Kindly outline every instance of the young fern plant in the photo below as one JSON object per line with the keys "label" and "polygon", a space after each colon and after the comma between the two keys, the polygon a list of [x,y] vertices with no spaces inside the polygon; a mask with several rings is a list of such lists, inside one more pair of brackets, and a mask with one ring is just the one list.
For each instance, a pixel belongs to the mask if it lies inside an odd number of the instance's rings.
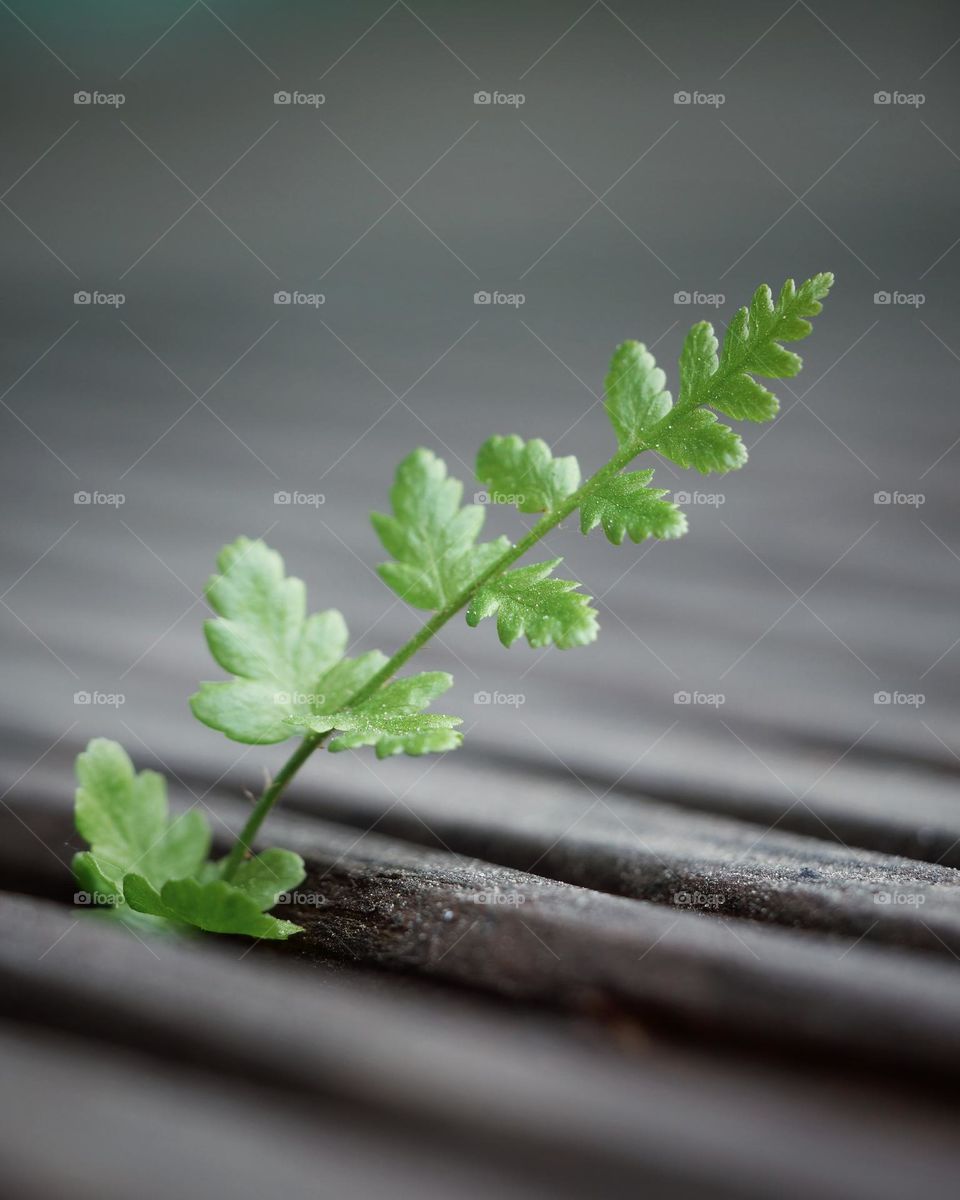
{"label": "young fern plant", "polygon": [[408,603],[431,614],[413,637],[389,658],[377,650],[347,659],[348,630],[336,609],[307,615],[305,586],[263,542],[241,538],[223,549],[205,593],[216,617],[204,625],[210,652],[231,679],[201,684],[190,705],[199,720],[237,742],[268,745],[299,736],[301,742],[260,796],[239,836],[224,858],[210,859],[210,827],[196,808],[170,820],[162,777],[151,771],[137,773],[118,744],[97,738],[77,759],[76,825],[91,848],[73,859],[78,882],[96,901],[180,927],[282,940],[299,931],[296,925],[268,914],[280,895],[302,882],[305,872],[301,857],[282,848],[251,851],[265,818],[302,765],[321,746],[333,752],[373,745],[378,757],[446,752],[461,745],[460,718],[427,710],[454,682],[444,671],[394,677],[448,621],[463,610],[470,627],[494,616],[500,641],[507,647],[523,636],[532,647],[572,648],[596,639],[597,614],[575,582],[554,576],[559,559],[514,566],[563,520],[578,510],[584,535],[599,526],[611,543],[675,538],[687,531],[686,517],[662,489],[650,487],[653,469],[626,470],[639,455],[650,451],[684,468],[723,473],[744,465],[748,455],[740,437],[717,416],[767,422],[779,411],[776,397],[759,381],[797,375],[802,359],[781,344],[806,338],[834,279],[824,272],[797,287],[788,279],[775,300],[766,285],[732,318],[721,347],[710,323],[694,324],[682,345],[677,402],[667,392],[665,375],[643,344],[631,340],[616,348],[605,383],[605,405],[618,445],[608,462],[584,481],[576,457],[555,457],[541,439],[493,436],[478,451],[477,476],[493,502],[511,503],[521,512],[543,514],[520,540],[480,541],[485,508],[461,503],[463,487],[431,451],[418,448],[400,463],[390,495],[392,514],[373,513],[372,523],[391,559],[377,569],[383,581]]}

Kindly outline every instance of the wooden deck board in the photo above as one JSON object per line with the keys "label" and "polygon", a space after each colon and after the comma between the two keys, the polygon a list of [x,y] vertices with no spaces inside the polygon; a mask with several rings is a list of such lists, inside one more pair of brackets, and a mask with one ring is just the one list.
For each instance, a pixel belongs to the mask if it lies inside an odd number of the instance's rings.
{"label": "wooden deck board", "polygon": [[[708,1049],[692,1054],[647,1040],[623,1025],[610,1025],[605,1042],[585,1026],[577,1038],[546,1015],[533,1022],[521,1007],[481,1011],[451,995],[377,994],[299,963],[257,953],[238,959],[237,942],[157,943],[153,954],[118,930],[77,918],[48,903],[5,899],[0,904],[5,935],[0,947],[0,1037],[20,1039],[10,1071],[36,1046],[39,1077],[23,1100],[23,1114],[0,1134],[0,1142],[14,1142],[20,1121],[54,1122],[66,1101],[62,1090],[98,1061],[106,1076],[99,1087],[94,1069],[90,1106],[62,1150],[51,1147],[45,1178],[61,1180],[71,1148],[85,1143],[93,1159],[93,1179],[110,1183],[111,1162],[100,1163],[97,1150],[113,1143],[108,1103],[148,1087],[140,1122],[136,1103],[119,1125],[130,1131],[134,1152],[151,1129],[195,1130],[184,1154],[205,1169],[259,1118],[283,1127],[274,1145],[294,1178],[327,1158],[316,1130],[337,1131],[337,1111],[354,1126],[347,1148],[388,1122],[402,1136],[395,1169],[418,1180],[417,1165],[400,1166],[420,1142],[445,1148],[451,1179],[480,1194],[463,1173],[470,1164],[485,1163],[476,1179],[484,1184],[500,1168],[534,1196],[542,1185],[556,1193],[635,1195],[637,1188],[665,1189],[683,1198],[706,1186],[717,1197],[817,1194],[840,1200],[898,1197],[910,1186],[947,1187],[954,1171],[955,1124],[936,1087],[892,1089],[810,1070],[806,1079],[772,1064]],[[239,1195],[252,1195],[273,1155],[268,1145],[259,1168],[238,1155]],[[146,1195],[158,1194],[174,1167],[151,1156]],[[362,1187],[367,1160],[352,1164],[333,1154],[347,1181]],[[62,1030],[83,1042],[37,1041],[43,1030]],[[117,1060],[114,1050],[134,1046],[138,1059]],[[57,949],[41,957],[29,951],[58,941]],[[228,1194],[222,1181],[211,1194]]]}

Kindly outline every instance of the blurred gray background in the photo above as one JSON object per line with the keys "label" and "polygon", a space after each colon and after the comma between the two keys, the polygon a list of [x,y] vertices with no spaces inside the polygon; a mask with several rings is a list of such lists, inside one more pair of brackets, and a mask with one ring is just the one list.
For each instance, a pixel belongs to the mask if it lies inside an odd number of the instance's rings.
{"label": "blurred gray background", "polygon": [[[834,269],[838,282],[772,427],[746,429],[749,467],[722,479],[658,468],[659,484],[690,494],[691,533],[681,542],[616,548],[569,525],[548,544],[597,599],[603,631],[597,647],[565,653],[500,648],[491,622],[474,631],[455,621],[421,660],[458,678],[448,709],[466,717],[465,764],[494,781],[497,755],[549,773],[588,779],[667,794],[764,793],[792,806],[956,810],[960,555],[956,471],[960,458],[958,265],[960,10],[945,3],[626,3],[329,3],[204,0],[136,6],[115,1],[0,6],[5,134],[0,147],[0,237],[5,261],[0,379],[4,556],[0,581],[5,787],[70,791],[70,758],[91,735],[116,736],[140,764],[166,767],[199,796],[216,781],[251,785],[285,750],[240,748],[194,722],[186,703],[198,680],[219,677],[202,641],[202,588],[220,545],[241,533],[265,537],[307,583],[313,608],[340,607],[360,649],[393,650],[420,622],[371,573],[382,555],[366,513],[385,506],[394,463],[418,443],[438,451],[472,494],[471,463],[491,432],[539,436],[594,470],[612,449],[600,391],[611,349],[628,336],[646,340],[672,377],[685,328],[703,317],[722,325],[760,282]],[[310,766],[300,787],[412,789],[427,771],[442,788],[444,760],[378,764],[345,754]],[[515,536],[533,519],[496,509],[486,528]],[[675,703],[676,692],[720,694],[722,705]],[[478,291],[522,296],[523,304],[475,304]],[[277,291],[323,297],[323,304],[275,304]],[[75,293],[122,294],[124,303],[75,303]],[[324,497],[322,503],[275,504],[278,491]],[[518,705],[477,703],[480,692],[521,696]],[[76,503],[76,493],[122,496],[123,503]],[[497,92],[522,102],[477,104],[475,94]],[[876,692],[921,697],[914,703],[876,703]],[[278,91],[324,99],[275,104]]]}

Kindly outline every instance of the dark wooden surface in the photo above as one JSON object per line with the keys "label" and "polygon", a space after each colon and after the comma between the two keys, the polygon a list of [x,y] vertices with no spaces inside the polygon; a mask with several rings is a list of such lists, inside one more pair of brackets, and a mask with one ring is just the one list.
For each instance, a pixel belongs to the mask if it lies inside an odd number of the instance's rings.
{"label": "dark wooden surface", "polygon": [[[889,1200],[956,1193],[960,988],[960,485],[957,12],[948,2],[809,5],[600,3],[342,4],[23,5],[0,5],[0,85],[12,121],[0,147],[1,694],[0,698],[0,1156],[6,1193],[31,1200],[203,1197],[649,1197],[653,1200]],[[722,324],[758,283],[830,268],[839,282],[772,427],[748,430],[749,467],[719,480],[657,466],[656,484],[689,493],[690,534],[679,543],[615,547],[569,523],[544,548],[597,599],[600,641],[570,653],[499,647],[493,627],[451,622],[421,660],[457,677],[443,708],[464,717],[465,748],[438,760],[375,761],[368,753],[318,756],[297,779],[267,836],[304,852],[311,874],[292,910],[308,932],[283,949],[217,938],[144,943],[73,903],[72,760],[91,736],[111,736],[169,779],[174,806],[204,805],[222,842],[286,749],[240,747],[196,724],[185,703],[199,680],[217,677],[202,638],[203,586],[221,544],[263,534],[307,583],[311,607],[343,610],[355,652],[396,649],[420,623],[373,575],[381,556],[367,513],[384,505],[396,460],[420,443],[444,455],[472,497],[471,462],[491,433],[540,436],[593,471],[614,440],[598,400],[612,346],[643,337],[672,377],[686,325],[705,317]],[[122,86],[130,101],[119,111],[71,104],[75,88]],[[923,79],[925,107],[874,105],[874,90]],[[277,86],[327,89],[323,111],[274,107]],[[472,104],[477,87],[526,88],[522,110]],[[123,309],[73,304],[79,287],[125,291]],[[726,90],[722,109],[673,103],[686,86]],[[274,305],[275,290],[299,288],[326,295],[321,309]],[[534,518],[494,509],[486,531],[516,537]],[[474,304],[477,288],[524,292],[523,308]],[[923,289],[923,306],[875,304],[876,291]],[[724,293],[721,306],[676,305],[678,290]],[[122,493],[122,507],[76,504],[75,492]],[[277,505],[275,492],[322,493],[323,505]],[[719,694],[718,706],[676,703],[677,693]],[[891,492],[922,495],[922,505],[876,503]],[[919,696],[917,705],[876,703],[877,692]],[[84,693],[119,696],[117,705],[77,702]]]}

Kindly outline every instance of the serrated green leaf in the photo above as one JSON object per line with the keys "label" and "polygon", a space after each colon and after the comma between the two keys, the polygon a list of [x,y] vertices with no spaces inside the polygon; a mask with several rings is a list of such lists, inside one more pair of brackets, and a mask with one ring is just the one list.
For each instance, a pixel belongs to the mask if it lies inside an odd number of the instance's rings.
{"label": "serrated green leaf", "polygon": [[504,572],[480,588],[472,599],[466,613],[466,622],[474,628],[482,619],[496,614],[498,635],[503,645],[508,646],[524,635],[531,647],[538,648],[552,644],[563,650],[596,640],[598,629],[595,610],[589,606],[590,597],[575,590],[578,586],[575,581],[550,578],[551,573],[562,560],[554,560]]}
{"label": "serrated green leaf", "polygon": [[169,819],[165,779],[149,769],[136,774],[129,756],[118,743],[104,739],[93,739],[77,760],[76,827],[92,849],[75,856],[74,867],[83,890],[120,897],[123,875],[135,870],[157,887],[169,879],[194,873],[208,854],[211,836],[205,817],[195,809]]}
{"label": "serrated green leaf", "polygon": [[306,874],[305,864],[301,856],[293,852],[277,848],[269,848],[250,858],[242,860],[229,882],[232,886],[245,894],[263,911],[274,906],[280,896],[294,888],[302,882]]}
{"label": "serrated green leaf", "polygon": [[101,864],[90,851],[75,853],[72,860],[72,868],[79,887],[92,904],[114,906],[124,903],[122,888],[122,873],[120,880],[110,877],[119,873],[115,865]]}
{"label": "serrated green leaf", "polygon": [[383,687],[365,702],[353,708],[312,716],[309,728],[318,733],[337,731],[338,735],[327,746],[333,752],[374,744],[379,759],[400,753],[415,755],[452,749],[462,744],[462,735],[453,731],[461,722],[459,718],[438,714],[423,713],[423,709],[453,684],[452,676],[445,672],[425,672],[399,679]]}
{"label": "serrated green leaf", "polygon": [[719,423],[715,414],[707,409],[693,409],[677,412],[670,425],[657,441],[655,448],[667,458],[683,468],[693,467],[704,474],[712,472],[724,473],[742,466],[747,460],[747,452],[740,437],[727,426]]}
{"label": "serrated green leaf", "polygon": [[460,718],[440,714],[414,713],[404,715],[385,713],[378,715],[348,712],[337,719],[338,736],[329,743],[329,751],[336,752],[371,745],[375,746],[377,757],[381,759],[398,754],[417,756],[457,749],[462,743],[462,735],[453,728],[462,723]]}
{"label": "serrated green leaf", "polygon": [[477,479],[488,488],[490,502],[512,504],[525,513],[553,511],[579,487],[581,476],[579,465],[574,456],[553,457],[547,444],[539,438],[526,441],[515,435],[490,437],[481,447],[477,455],[476,471]]}
{"label": "serrated green leaf", "polygon": [[336,609],[306,616],[306,588],[301,580],[285,575],[282,557],[262,542],[241,538],[224,548],[218,558],[219,573],[207,583],[206,596],[219,618],[205,622],[205,633],[213,658],[237,679],[229,682],[203,683],[191,700],[191,709],[200,721],[242,743],[263,744],[278,742],[292,736],[298,726],[288,719],[308,714],[324,693],[325,677],[341,659],[348,640],[347,625]]}
{"label": "serrated green leaf", "polygon": [[709,323],[696,324],[687,335],[680,361],[681,387],[678,408],[706,406],[735,419],[762,421],[771,420],[779,410],[776,398],[752,377],[785,378],[795,376],[802,367],[802,359],[780,343],[803,339],[813,330],[808,318],[822,311],[821,300],[827,295],[833,282],[832,274],[822,273],[807,280],[798,290],[792,280],[786,280],[775,303],[769,288],[765,284],[756,290],[749,306],[740,308],[728,326],[720,356],[716,358],[716,341]]}
{"label": "serrated green leaf", "polygon": [[775,396],[750,375],[740,374],[732,379],[724,392],[722,412],[733,419],[760,422],[771,420],[776,416],[779,410],[779,402]]}
{"label": "serrated green leaf", "polygon": [[417,449],[400,463],[390,495],[394,515],[371,514],[371,521],[386,550],[397,560],[378,566],[380,577],[403,599],[415,607],[433,610],[443,608],[509,548],[508,540],[502,537],[488,543],[476,543],[486,515],[482,505],[460,506],[463,484],[447,476],[446,464],[427,449]]}
{"label": "serrated green leaf", "polygon": [[[388,661],[386,656],[379,651],[374,650],[354,658],[345,658],[322,677],[311,707],[311,714],[316,711],[337,711],[348,703]],[[300,721],[299,715],[295,720]]]}
{"label": "serrated green leaf", "polygon": [[692,326],[685,339],[679,363],[680,375],[680,401],[696,393],[716,371],[718,366],[718,342],[712,326],[709,322],[703,321]]}
{"label": "serrated green leaf", "polygon": [[244,935],[259,939],[283,940],[302,930],[298,925],[264,914],[255,900],[242,889],[220,880],[202,883],[194,879],[180,879],[167,882],[158,890],[139,874],[131,873],[124,878],[124,895],[129,906],[137,911],[211,932]]}
{"label": "serrated green leaf", "polygon": [[619,546],[627,535],[636,544],[650,536],[660,539],[669,539],[681,536],[687,531],[686,515],[674,503],[661,499],[667,493],[667,489],[655,489],[647,486],[654,473],[651,469],[614,476],[603,483],[587,497],[581,506],[581,530],[585,535],[600,523],[609,541]]}
{"label": "serrated green leaf", "polygon": [[619,346],[614,353],[605,382],[605,406],[621,448],[626,448],[637,443],[670,411],[672,404],[670,393],[665,390],[665,374],[656,364],[654,357],[643,344],[635,341],[627,341]]}

